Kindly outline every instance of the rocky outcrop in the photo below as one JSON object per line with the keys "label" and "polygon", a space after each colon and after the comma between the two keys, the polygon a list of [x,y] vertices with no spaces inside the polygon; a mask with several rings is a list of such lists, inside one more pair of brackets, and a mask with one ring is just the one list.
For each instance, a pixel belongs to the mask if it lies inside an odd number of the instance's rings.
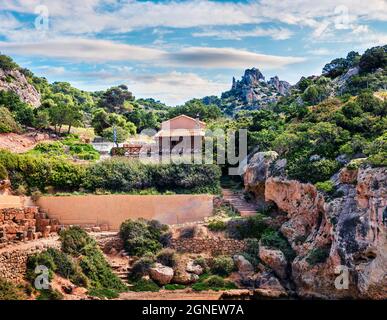
{"label": "rocky outcrop", "polygon": [[285,279],[287,276],[287,261],[284,254],[280,250],[270,249],[266,247],[261,245],[259,248],[259,257],[262,262],[273,270],[277,277],[281,279]]}
{"label": "rocky outcrop", "polygon": [[[286,221],[280,226],[279,230],[287,239],[296,254],[295,258],[291,263],[291,274],[288,280],[293,282],[297,295],[304,297],[335,298],[354,298],[387,299],[387,241],[386,237],[387,225],[387,169],[361,166],[359,169],[342,169],[335,180],[337,193],[336,198],[328,198],[316,190],[314,185],[278,177],[269,176],[264,182],[260,179],[244,179],[250,184],[245,187],[253,189],[257,187],[254,182],[260,186],[259,193],[264,192],[265,201],[273,202],[281,211],[286,212]],[[260,255],[261,261],[273,270],[278,278],[282,278],[284,269],[279,268],[273,255],[267,252],[265,248],[260,248]],[[267,172],[260,177],[271,175]],[[257,168],[256,164],[249,169]]]}
{"label": "rocky outcrop", "polygon": [[34,107],[40,106],[40,100],[41,96],[34,86],[29,83],[24,75],[20,71],[16,69],[10,70],[4,70],[0,68],[0,90],[10,91],[13,92],[19,96],[21,100],[29,104]]}
{"label": "rocky outcrop", "polygon": [[254,268],[253,266],[244,256],[240,255],[234,255],[233,258],[236,268],[237,268],[238,272],[243,273],[254,272]]}
{"label": "rocky outcrop", "polygon": [[159,263],[156,263],[155,266],[150,268],[149,270],[149,274],[152,279],[153,280],[157,282],[158,284],[163,285],[170,283],[174,275],[174,272],[172,268],[163,265]]}
{"label": "rocky outcrop", "polygon": [[288,82],[280,80],[277,76],[273,77],[268,81],[266,83],[265,78],[258,68],[252,68],[250,69],[246,69],[244,74],[241,79],[237,81],[233,77],[231,90],[222,93],[222,99],[228,102],[232,101],[239,109],[248,109],[261,108],[277,101],[280,97],[288,94],[291,87]]}

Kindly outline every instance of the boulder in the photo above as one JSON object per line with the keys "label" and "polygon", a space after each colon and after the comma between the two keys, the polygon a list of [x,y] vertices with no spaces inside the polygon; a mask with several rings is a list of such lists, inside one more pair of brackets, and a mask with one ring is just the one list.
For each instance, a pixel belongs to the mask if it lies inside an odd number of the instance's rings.
{"label": "boulder", "polygon": [[243,273],[252,272],[254,271],[254,267],[253,266],[244,256],[240,255],[234,255],[233,258],[235,264],[239,272]]}
{"label": "boulder", "polygon": [[203,269],[200,265],[196,264],[191,260],[189,261],[188,261],[186,269],[187,272],[196,274],[197,275],[201,275],[203,273]]}
{"label": "boulder", "polygon": [[176,270],[172,280],[173,283],[186,285],[191,284],[195,282],[199,279],[199,276],[197,274],[191,273],[184,271],[180,270]]}
{"label": "boulder", "polygon": [[285,279],[287,275],[286,268],[287,270],[287,261],[282,251],[273,249],[270,249],[264,246],[260,245],[259,250],[259,257],[263,263],[264,263],[273,270],[276,275],[281,279]]}
{"label": "boulder", "polygon": [[170,283],[174,275],[174,272],[172,268],[163,265],[159,263],[156,263],[155,266],[149,269],[149,274],[152,280],[156,281],[158,284],[163,285]]}

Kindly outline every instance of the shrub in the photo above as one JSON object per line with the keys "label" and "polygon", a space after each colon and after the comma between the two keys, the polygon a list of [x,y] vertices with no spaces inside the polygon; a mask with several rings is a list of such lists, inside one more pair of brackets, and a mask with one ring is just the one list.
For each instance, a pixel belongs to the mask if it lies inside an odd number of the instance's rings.
{"label": "shrub", "polygon": [[6,169],[0,162],[0,180],[4,180],[8,178],[8,174]]}
{"label": "shrub", "polygon": [[156,292],[160,290],[160,288],[154,281],[150,279],[149,280],[143,279],[141,279],[134,283],[134,285],[129,289],[132,291],[139,292],[148,291],[152,292]]}
{"label": "shrub", "polygon": [[108,263],[105,259],[95,240],[90,237],[86,232],[78,227],[72,227],[66,230],[65,230],[60,233],[60,239],[62,243],[62,249],[63,251],[79,258],[79,265],[83,273],[89,280],[89,289],[99,289],[95,292],[101,293],[108,292],[110,296],[113,292],[117,293],[126,290],[126,286],[122,282],[112,271]]}
{"label": "shrub", "polygon": [[21,129],[19,125],[15,120],[12,114],[8,109],[4,107],[0,107],[0,120],[1,118],[0,127],[0,133],[19,132],[20,132]]}
{"label": "shrub", "polygon": [[214,258],[211,265],[211,272],[218,275],[223,276],[228,276],[234,269],[234,262],[232,258],[227,256],[220,256],[215,258]]}
{"label": "shrub", "polygon": [[196,229],[195,226],[188,226],[186,227],[185,227],[180,230],[179,237],[183,239],[189,239],[194,237]]}
{"label": "shrub", "polygon": [[38,300],[62,300],[64,295],[57,290],[53,289],[44,289],[39,291],[39,295],[37,299]]}
{"label": "shrub", "polygon": [[77,256],[78,255],[84,254],[85,248],[89,246],[96,246],[95,242],[84,230],[79,227],[72,227],[62,231],[59,233],[63,252],[73,255]]}
{"label": "shrub", "polygon": [[334,191],[334,183],[332,181],[328,180],[324,182],[317,182],[315,185],[318,190],[323,192],[329,194]]}
{"label": "shrub", "polygon": [[148,275],[149,269],[153,266],[155,262],[155,258],[151,255],[149,254],[134,262],[134,263],[132,267],[131,272],[128,279],[137,280],[146,275]]}
{"label": "shrub", "polygon": [[323,246],[325,247],[320,247],[312,249],[306,259],[307,262],[311,265],[315,265],[320,263],[324,263],[328,258],[330,253],[330,246]]}
{"label": "shrub", "polygon": [[196,257],[194,261],[194,265],[198,265],[201,266],[205,274],[206,273],[209,271],[209,267],[206,259],[202,257]]}
{"label": "shrub", "polygon": [[156,240],[149,238],[141,237],[137,237],[135,238],[126,240],[124,244],[124,247],[126,251],[129,255],[138,256],[142,256],[147,253],[155,253],[159,251],[162,247],[161,243]]}
{"label": "shrub", "polygon": [[177,284],[166,284],[164,287],[165,290],[181,290],[186,288],[186,286],[185,285]]}
{"label": "shrub", "polygon": [[211,290],[217,291],[222,290],[236,289],[237,287],[233,282],[224,280],[222,277],[216,275],[212,275],[203,280],[196,283],[192,285],[192,289],[196,291]]}
{"label": "shrub", "polygon": [[265,220],[266,218],[261,214],[257,214],[257,215],[242,219],[240,218],[230,220],[227,225],[227,231],[228,235],[232,238],[238,239],[253,238],[260,239],[264,231],[268,229],[268,226]]}
{"label": "shrub", "polygon": [[130,255],[141,256],[149,252],[151,253],[155,253],[161,249],[162,245],[160,240],[164,234],[168,231],[168,226],[162,224],[155,220],[148,221],[144,219],[133,220],[129,219],[121,224],[119,233],[121,238],[124,242],[125,249]]}
{"label": "shrub", "polygon": [[295,258],[295,254],[290,245],[287,241],[282,235],[282,234],[277,231],[273,230],[267,230],[262,236],[261,241],[263,246],[266,246],[270,248],[281,250],[289,261],[293,260]]}
{"label": "shrub", "polygon": [[52,257],[56,267],[54,271],[58,274],[65,278],[69,279],[73,283],[79,286],[88,287],[88,280],[86,276],[82,272],[78,266],[74,263],[71,257],[60,251],[56,249],[50,248],[46,252]]}
{"label": "shrub", "polygon": [[222,220],[213,220],[208,223],[208,229],[212,231],[224,231],[227,227],[227,223]]}
{"label": "shrub", "polygon": [[164,249],[158,253],[156,258],[158,262],[166,266],[174,268],[177,264],[177,258],[175,250],[168,248],[166,248]]}
{"label": "shrub", "polygon": [[12,283],[0,278],[0,300],[23,300],[27,298],[22,289],[16,286]]}
{"label": "shrub", "polygon": [[241,253],[244,258],[246,258],[255,268],[259,263],[260,262],[259,255],[259,241],[260,240],[252,238],[254,239],[245,239],[246,244],[246,248],[244,252]]}

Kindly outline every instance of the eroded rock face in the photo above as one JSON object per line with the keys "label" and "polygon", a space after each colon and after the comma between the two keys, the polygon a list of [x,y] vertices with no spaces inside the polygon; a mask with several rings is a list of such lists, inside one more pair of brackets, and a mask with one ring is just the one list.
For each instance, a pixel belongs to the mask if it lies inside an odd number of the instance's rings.
{"label": "eroded rock face", "polygon": [[244,256],[240,255],[235,255],[234,254],[233,259],[238,271],[242,273],[251,272],[255,271],[253,266]]}
{"label": "eroded rock face", "polygon": [[29,83],[24,75],[20,71],[16,70],[4,70],[0,68],[0,90],[11,91],[15,93],[19,96],[21,100],[37,108],[41,104],[40,99],[41,98],[39,92]]}
{"label": "eroded rock face", "polygon": [[287,271],[286,273],[287,265],[287,261],[284,254],[280,250],[270,249],[266,247],[261,245],[259,248],[259,257],[264,264],[268,266],[273,270],[277,277],[281,279],[285,279],[287,276]]}
{"label": "eroded rock face", "polygon": [[[386,218],[383,222],[387,201],[386,168],[365,168],[357,170],[356,177],[353,172],[341,173],[338,189],[342,191],[343,196],[327,201],[316,189],[313,185],[276,178],[267,178],[265,186],[265,199],[275,202],[280,209],[287,212],[288,220],[279,228],[298,255],[292,263],[292,275],[298,294],[305,297],[338,298],[362,298],[387,299],[387,261]],[[349,289],[343,289],[344,285],[335,285],[338,275],[343,274],[343,270],[348,270]]]}
{"label": "eroded rock face", "polygon": [[265,184],[271,173],[270,169],[273,162],[278,158],[278,154],[272,150],[268,152],[259,152],[255,153],[251,159],[249,160],[249,164],[246,168],[243,178],[246,191],[253,192],[258,200],[264,201],[264,196]]}

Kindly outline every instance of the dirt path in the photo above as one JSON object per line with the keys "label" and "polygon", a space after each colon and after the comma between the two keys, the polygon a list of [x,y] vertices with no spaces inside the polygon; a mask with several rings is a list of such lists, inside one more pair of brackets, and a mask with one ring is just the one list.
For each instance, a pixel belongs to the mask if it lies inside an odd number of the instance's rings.
{"label": "dirt path", "polygon": [[55,140],[51,138],[46,134],[41,133],[33,131],[26,133],[22,134],[10,133],[4,133],[0,134],[0,149],[4,149],[10,151],[14,153],[23,153],[28,151],[32,149],[40,142],[49,141]]}
{"label": "dirt path", "polygon": [[182,290],[161,290],[158,292],[127,292],[120,294],[120,297],[116,300],[218,300],[223,292],[209,291],[196,292],[189,289],[184,289]]}

